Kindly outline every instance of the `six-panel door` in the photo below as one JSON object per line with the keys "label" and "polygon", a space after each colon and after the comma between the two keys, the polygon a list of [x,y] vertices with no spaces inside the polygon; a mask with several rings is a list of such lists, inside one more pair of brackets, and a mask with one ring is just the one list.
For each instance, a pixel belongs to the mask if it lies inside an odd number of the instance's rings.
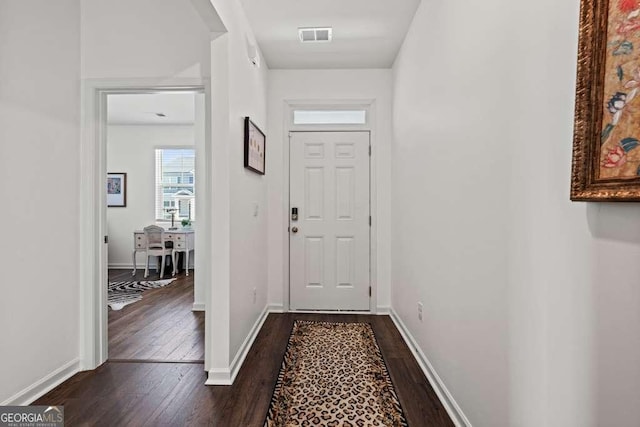
{"label": "six-panel door", "polygon": [[[290,220],[290,305],[292,310],[369,310],[370,260],[370,159],[369,150],[370,138],[368,132],[292,132],[290,143],[290,207],[288,212]],[[298,208],[298,220],[291,220],[292,208]]]}

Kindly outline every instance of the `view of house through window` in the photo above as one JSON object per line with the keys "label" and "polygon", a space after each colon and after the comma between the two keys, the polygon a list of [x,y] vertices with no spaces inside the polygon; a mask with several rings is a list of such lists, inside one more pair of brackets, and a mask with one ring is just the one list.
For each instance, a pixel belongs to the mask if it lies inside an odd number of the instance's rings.
{"label": "view of house through window", "polygon": [[195,195],[194,188],[195,166],[195,150],[190,148],[186,149],[178,148],[155,149],[155,156],[156,172],[155,176],[156,192],[155,214],[157,220],[171,220],[173,214],[177,222],[184,219],[195,220]]}

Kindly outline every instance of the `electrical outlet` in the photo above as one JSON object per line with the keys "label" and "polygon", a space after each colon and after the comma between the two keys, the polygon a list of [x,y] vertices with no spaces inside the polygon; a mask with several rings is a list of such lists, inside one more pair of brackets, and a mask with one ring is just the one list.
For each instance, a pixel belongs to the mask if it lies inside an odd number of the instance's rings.
{"label": "electrical outlet", "polygon": [[422,302],[418,302],[417,305],[417,310],[418,318],[421,322],[423,319],[423,304]]}
{"label": "electrical outlet", "polygon": [[257,298],[257,289],[255,286],[253,289],[253,302],[255,305]]}

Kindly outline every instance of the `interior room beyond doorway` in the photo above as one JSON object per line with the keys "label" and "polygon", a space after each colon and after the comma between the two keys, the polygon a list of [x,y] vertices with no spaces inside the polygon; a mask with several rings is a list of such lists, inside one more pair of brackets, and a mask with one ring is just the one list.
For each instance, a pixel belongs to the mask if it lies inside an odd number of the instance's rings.
{"label": "interior room beyond doorway", "polygon": [[204,361],[204,311],[195,311],[194,282],[196,275],[194,260],[195,241],[197,233],[196,202],[196,149],[198,138],[204,138],[204,123],[198,123],[204,115],[204,95],[194,90],[177,91],[168,90],[139,93],[112,93],[107,95],[106,140],[107,173],[108,287],[108,354],[110,360],[125,360],[199,362]]}

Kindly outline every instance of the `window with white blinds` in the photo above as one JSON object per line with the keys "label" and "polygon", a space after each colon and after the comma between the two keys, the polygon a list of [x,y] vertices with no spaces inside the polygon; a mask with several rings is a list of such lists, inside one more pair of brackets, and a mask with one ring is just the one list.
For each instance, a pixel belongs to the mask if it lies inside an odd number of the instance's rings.
{"label": "window with white blinds", "polygon": [[173,211],[177,222],[183,219],[195,220],[195,149],[169,148],[171,149],[155,149],[155,182],[156,186],[155,213],[157,220],[171,220]]}

